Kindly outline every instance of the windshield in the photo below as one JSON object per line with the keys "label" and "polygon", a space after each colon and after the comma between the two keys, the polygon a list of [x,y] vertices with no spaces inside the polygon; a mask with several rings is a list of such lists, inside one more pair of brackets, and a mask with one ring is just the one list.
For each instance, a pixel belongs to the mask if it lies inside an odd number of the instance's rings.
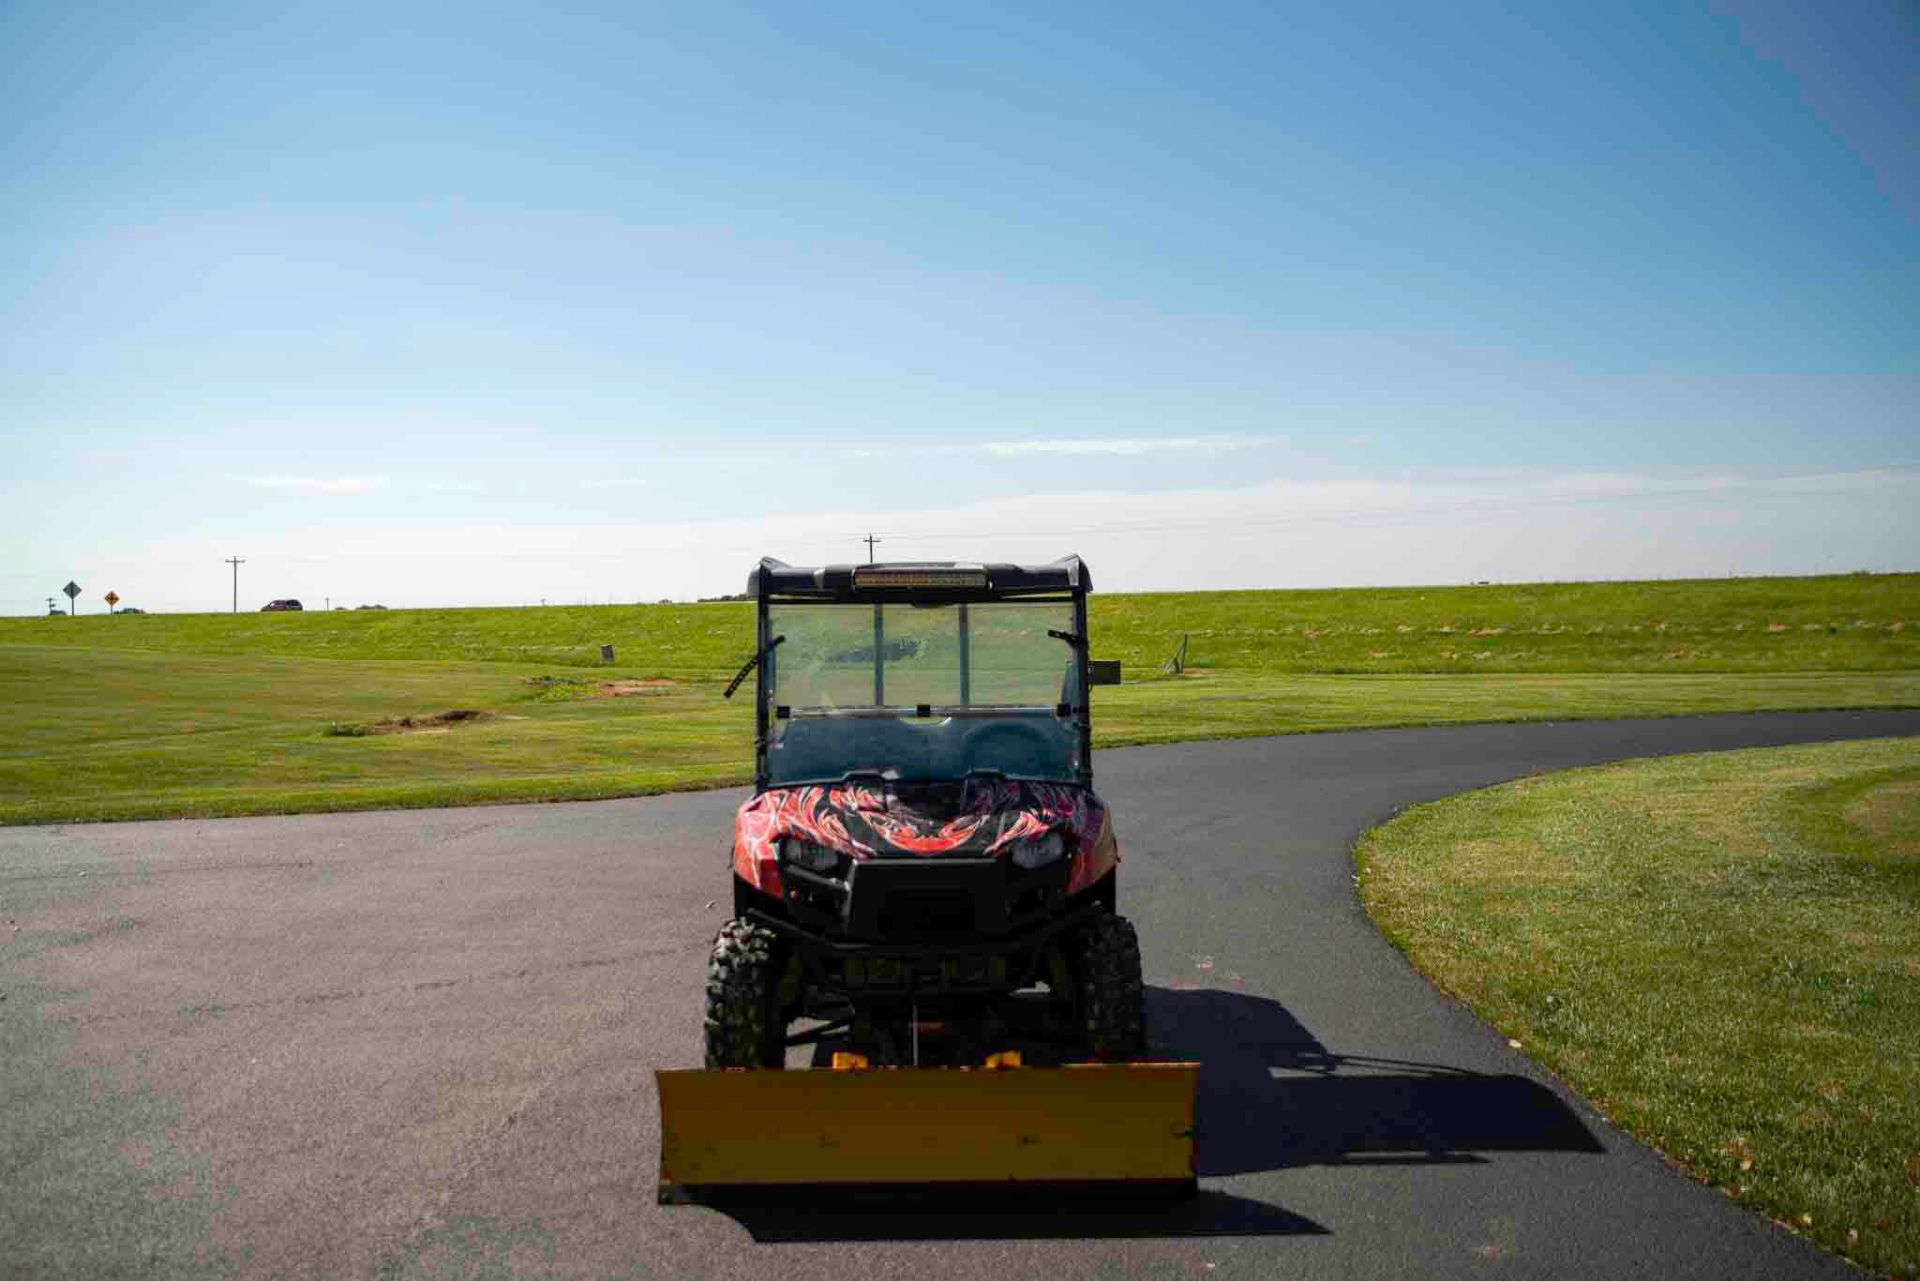
{"label": "windshield", "polygon": [[929,604],[768,604],[769,639],[780,638],[767,657],[763,689],[768,705],[767,781],[774,783],[839,779],[851,772],[874,771],[908,779],[960,778],[981,770],[1016,778],[1071,780],[1079,777],[1081,736],[1077,710],[1063,718],[1059,706],[1079,707],[1078,654],[1066,639],[1075,626],[1072,601]]}

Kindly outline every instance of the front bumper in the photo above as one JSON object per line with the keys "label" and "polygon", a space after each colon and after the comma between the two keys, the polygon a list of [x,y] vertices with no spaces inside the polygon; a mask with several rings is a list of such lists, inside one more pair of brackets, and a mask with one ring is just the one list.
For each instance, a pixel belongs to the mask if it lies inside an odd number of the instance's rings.
{"label": "front bumper", "polygon": [[1046,867],[1023,871],[1006,858],[896,857],[846,861],[841,877],[815,873],[787,863],[782,870],[784,904],[788,917],[796,924],[833,939],[874,944],[960,942],[1004,937],[1025,932],[1059,913],[1065,905],[1070,863],[1065,857]]}
{"label": "front bumper", "polygon": [[783,867],[784,900],[746,913],[790,942],[815,988],[848,995],[957,995],[1014,991],[1039,980],[1047,943],[1104,908],[1097,893],[1067,897],[1068,860],[1026,872],[1001,859],[870,859],[849,864],[843,879]]}

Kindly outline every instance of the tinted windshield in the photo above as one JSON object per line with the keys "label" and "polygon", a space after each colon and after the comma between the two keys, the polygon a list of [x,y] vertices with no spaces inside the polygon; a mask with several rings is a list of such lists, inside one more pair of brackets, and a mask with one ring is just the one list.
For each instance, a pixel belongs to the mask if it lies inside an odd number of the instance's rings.
{"label": "tinted windshield", "polygon": [[767,658],[768,780],[772,783],[837,779],[854,770],[876,770],[911,779],[958,778],[977,770],[999,771],[1010,777],[1065,780],[1079,776],[1080,729],[1077,720],[1057,714],[1060,704],[1079,705],[1077,654],[1057,633],[1070,635],[1075,622],[1071,601],[974,603],[969,605],[769,604],[769,634],[783,639]]}

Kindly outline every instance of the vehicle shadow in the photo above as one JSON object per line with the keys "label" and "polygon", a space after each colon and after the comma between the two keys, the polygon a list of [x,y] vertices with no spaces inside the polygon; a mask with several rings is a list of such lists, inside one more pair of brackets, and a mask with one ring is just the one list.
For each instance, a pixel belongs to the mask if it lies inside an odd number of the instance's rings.
{"label": "vehicle shadow", "polygon": [[1147,1009],[1154,1055],[1203,1063],[1196,1103],[1196,1172],[1204,1178],[1312,1165],[1478,1163],[1485,1153],[1512,1151],[1602,1152],[1604,1148],[1580,1119],[1547,1087],[1523,1075],[1483,1074],[1437,1065],[1331,1053],[1276,1001],[1233,991],[1148,988]]}
{"label": "vehicle shadow", "polygon": [[[1601,1143],[1552,1091],[1525,1076],[1480,1074],[1442,1066],[1330,1053],[1277,1001],[1232,991],[1148,988],[1147,1007],[1153,1057],[1202,1062],[1196,1101],[1195,1171],[1202,1179],[1314,1165],[1481,1163],[1490,1151],[1602,1152]],[[932,1187],[792,1190],[704,1199],[764,1242],[932,1240],[1125,1239],[1224,1236],[1326,1235],[1328,1228],[1285,1208],[1211,1189],[1175,1198],[1129,1194],[1126,1190],[1038,1195],[1031,1189],[945,1191]]]}
{"label": "vehicle shadow", "polygon": [[942,1191],[931,1187],[907,1189],[807,1189],[803,1192],[702,1198],[702,1203],[729,1216],[761,1243],[1177,1238],[1182,1237],[1327,1235],[1325,1227],[1283,1208],[1213,1190],[1176,1197],[1131,1194],[1125,1191],[1059,1193],[1030,1189]]}

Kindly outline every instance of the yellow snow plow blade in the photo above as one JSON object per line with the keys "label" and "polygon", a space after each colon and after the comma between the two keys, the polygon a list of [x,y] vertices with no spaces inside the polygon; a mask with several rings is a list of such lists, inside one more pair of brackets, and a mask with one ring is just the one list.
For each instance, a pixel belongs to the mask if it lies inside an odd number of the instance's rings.
{"label": "yellow snow plow blade", "polygon": [[1194,1184],[1193,1125],[1198,1063],[1129,1063],[1017,1069],[895,1068],[868,1070],[663,1070],[656,1073],[661,1115],[661,1201],[697,1199],[706,1191],[827,1184],[1149,1184],[1189,1190]]}

